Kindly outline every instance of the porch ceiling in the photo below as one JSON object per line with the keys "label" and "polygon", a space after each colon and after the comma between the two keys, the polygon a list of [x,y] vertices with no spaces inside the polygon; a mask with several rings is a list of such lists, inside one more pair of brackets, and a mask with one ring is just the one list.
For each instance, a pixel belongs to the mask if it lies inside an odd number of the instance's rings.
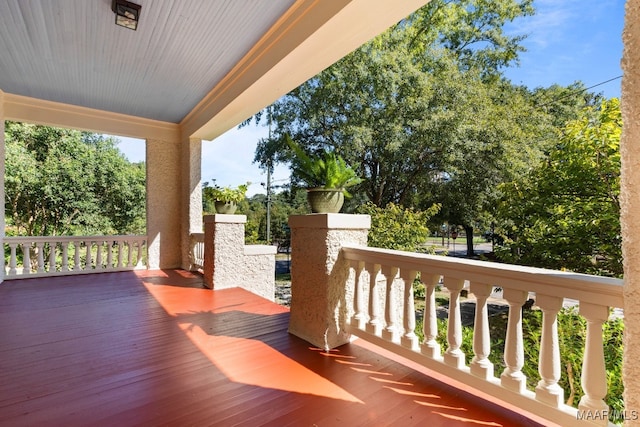
{"label": "porch ceiling", "polygon": [[383,0],[334,0],[327,2],[312,0],[136,0],[142,7],[137,32],[116,25],[110,0],[5,0],[0,3],[0,91],[5,92],[5,118],[36,122],[145,138],[142,126],[178,130],[184,136],[212,139],[248,117],[424,4],[429,0],[406,0],[402,2]]}
{"label": "porch ceiling", "polygon": [[195,106],[236,64],[295,1],[289,0],[256,1],[252,0],[177,1],[171,0],[136,0],[142,7],[139,28],[135,31],[114,25],[115,16],[111,9],[111,0],[41,0],[37,1],[7,0],[0,3],[0,87],[3,91],[30,97],[175,123],[179,123]]}

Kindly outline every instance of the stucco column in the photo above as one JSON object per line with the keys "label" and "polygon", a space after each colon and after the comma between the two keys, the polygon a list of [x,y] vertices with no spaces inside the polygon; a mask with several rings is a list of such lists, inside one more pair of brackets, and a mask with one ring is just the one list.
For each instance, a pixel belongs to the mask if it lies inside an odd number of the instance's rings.
{"label": "stucco column", "polygon": [[147,203],[146,209],[147,221],[148,251],[148,265],[150,269],[169,268],[179,268],[182,262],[181,221],[182,206],[181,157],[180,141],[169,141],[146,139],[146,181]]}
{"label": "stucco column", "polygon": [[246,221],[246,215],[228,215],[217,214],[204,216],[205,236],[204,280],[206,286],[216,290],[240,286],[245,277],[243,277],[244,265],[244,225]]}
{"label": "stucco column", "polygon": [[184,139],[181,145],[182,163],[182,235],[182,268],[188,270],[192,269],[189,255],[190,247],[190,237],[191,233],[202,233],[203,229],[202,210],[201,162],[201,140],[193,138]]}
{"label": "stucco column", "polygon": [[[621,209],[622,245],[624,272],[624,295],[625,339],[623,373],[625,409],[640,411],[640,362],[640,346],[635,343],[640,335],[640,172],[640,160],[640,0],[627,0],[625,8],[625,24],[623,34],[624,48],[622,62],[623,73],[621,106],[623,122],[623,128],[621,140]],[[640,425],[640,420],[635,419],[624,422],[627,426]]]}
{"label": "stucco column", "polygon": [[[0,205],[0,222],[1,220],[0,242],[4,249],[5,225],[5,206],[4,202],[5,198],[5,145],[4,132],[5,128],[4,105],[4,92],[0,90],[0,178],[1,182],[0,189],[0,198],[3,202]],[[5,275],[5,262],[4,257],[0,257],[0,283],[3,282]]]}
{"label": "stucco column", "polygon": [[349,266],[347,261],[342,258],[340,249],[345,243],[366,246],[371,221],[369,215],[326,214],[295,215],[290,217],[292,262],[291,269],[292,293],[289,332],[320,348],[327,350],[349,342],[350,336],[346,331],[346,322],[353,306],[354,280],[349,277]]}

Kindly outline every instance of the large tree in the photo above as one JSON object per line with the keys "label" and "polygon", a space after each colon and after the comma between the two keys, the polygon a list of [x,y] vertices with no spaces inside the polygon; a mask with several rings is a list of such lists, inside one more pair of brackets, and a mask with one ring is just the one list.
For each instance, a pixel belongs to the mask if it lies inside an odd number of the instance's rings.
{"label": "large tree", "polygon": [[619,215],[620,175],[620,160],[619,147],[622,122],[618,99],[605,100],[598,108],[590,107],[584,110],[582,117],[567,124],[563,135],[551,150],[545,162],[531,170],[529,174],[505,186],[505,196],[499,212],[499,218],[507,225],[505,246],[498,253],[505,261],[557,269],[565,268],[578,272],[617,275],[622,275],[621,241]]}
{"label": "large tree", "polygon": [[363,181],[354,192],[356,204],[367,200],[382,208],[389,203],[424,209],[438,202],[442,207],[437,219],[464,227],[467,232],[468,254],[473,254],[472,232],[483,217],[489,221],[499,196],[498,185],[513,178],[539,162],[558,135],[558,127],[567,120],[577,118],[578,109],[594,99],[591,95],[583,96],[580,83],[565,88],[529,89],[513,85],[501,77],[501,69],[517,62],[522,36],[507,35],[502,29],[506,23],[533,13],[532,1],[434,0],[411,16],[280,99],[267,111],[274,137],[258,144],[256,159],[263,167],[291,159],[284,140],[288,134],[310,153],[330,146],[354,165]]}
{"label": "large tree", "polygon": [[443,170],[451,141],[458,137],[473,109],[491,104],[490,92],[481,86],[503,67],[515,61],[521,37],[506,36],[502,28],[505,23],[518,17],[532,13],[531,1],[504,0],[488,2],[480,0],[461,0],[453,2],[434,0],[406,20],[373,40],[277,101],[271,108],[269,117],[274,125],[274,138],[259,143],[256,158],[264,167],[274,161],[288,161],[286,146],[278,142],[287,133],[310,151],[330,146],[358,168],[364,180],[361,189],[374,204],[383,206],[389,203],[411,204],[418,188],[425,188]]}
{"label": "large tree", "polygon": [[116,140],[85,132],[11,122],[7,122],[5,129],[6,154],[5,199],[8,233],[22,235],[116,234],[145,232],[145,175],[144,164],[130,164],[116,146]]}
{"label": "large tree", "polygon": [[540,88],[531,91],[523,87],[514,86],[504,80],[480,85],[475,91],[485,90],[484,103],[472,102],[459,111],[461,125],[452,136],[447,146],[447,159],[440,179],[433,183],[434,193],[425,195],[427,204],[434,202],[442,203],[442,210],[438,218],[452,225],[461,226],[466,231],[468,256],[473,254],[473,233],[476,226],[490,227],[490,223],[494,222],[493,213],[501,195],[500,183],[512,181],[543,161],[546,153],[561,136],[562,127],[566,121],[576,119],[584,107],[594,102],[598,97],[584,93],[584,87],[579,83],[566,88],[555,86],[546,89]]}

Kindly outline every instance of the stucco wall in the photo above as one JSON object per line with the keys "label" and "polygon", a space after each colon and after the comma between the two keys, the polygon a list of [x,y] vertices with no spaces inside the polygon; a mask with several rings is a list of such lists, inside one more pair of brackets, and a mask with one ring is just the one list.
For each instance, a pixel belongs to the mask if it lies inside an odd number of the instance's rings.
{"label": "stucco wall", "polygon": [[370,217],[366,215],[316,214],[290,217],[292,258],[291,272],[292,288],[291,310],[289,332],[323,349],[330,349],[348,342],[350,338],[345,329],[346,322],[351,314],[354,288],[354,278],[350,273],[348,263],[341,256],[341,247],[345,244],[353,244],[366,246],[368,230],[370,226]]}
{"label": "stucco wall", "polygon": [[181,227],[182,229],[182,269],[191,270],[189,251],[190,251],[190,237],[191,233],[201,233],[203,229],[202,212],[201,160],[201,139],[184,139],[181,145],[182,155],[182,209]]}
{"label": "stucco wall", "polygon": [[181,188],[182,190],[180,163],[181,153],[179,141],[165,141],[147,139],[146,146],[147,230],[148,240],[148,263],[150,269],[167,268],[180,268],[182,263],[181,248]]}
{"label": "stucco wall", "polygon": [[242,287],[258,295],[271,301],[275,301],[275,261],[276,247],[264,245],[248,245],[244,246],[243,277]]}
{"label": "stucco wall", "polygon": [[236,215],[215,215],[216,221],[214,231],[214,244],[213,248],[214,256],[214,260],[213,281],[215,289],[222,289],[240,286],[240,282],[244,280],[241,271],[243,270],[244,256],[244,224],[247,218],[243,215],[237,215],[244,218],[244,222],[232,222],[235,218],[228,221],[221,222],[219,218],[232,217]]}
{"label": "stucco wall", "polygon": [[[640,347],[634,344],[640,336],[640,304],[635,303],[640,300],[640,220],[640,140],[640,108],[638,100],[640,99],[640,0],[628,0],[626,4],[625,25],[623,35],[624,47],[622,65],[623,73],[621,106],[623,121],[623,130],[621,144],[622,170],[621,193],[621,218],[623,242],[624,281],[625,349],[623,378],[625,387],[624,399],[626,411],[640,411],[640,351]],[[640,420],[628,420],[624,424],[630,426],[640,425]]]}
{"label": "stucco wall", "polygon": [[272,301],[275,301],[275,260],[276,248],[272,246],[252,245],[248,246],[244,245],[244,225],[246,221],[246,215],[225,215],[218,214],[204,216],[205,234],[205,248],[204,277],[205,285],[216,290],[236,287],[240,287]]}

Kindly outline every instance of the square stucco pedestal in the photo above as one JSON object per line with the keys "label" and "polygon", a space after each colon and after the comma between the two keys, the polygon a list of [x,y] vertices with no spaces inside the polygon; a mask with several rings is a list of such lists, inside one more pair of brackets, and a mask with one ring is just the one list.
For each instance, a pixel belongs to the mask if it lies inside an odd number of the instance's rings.
{"label": "square stucco pedestal", "polygon": [[275,263],[276,247],[264,245],[244,245],[244,225],[246,221],[246,215],[231,215],[218,214],[204,216],[205,236],[204,243],[205,244],[203,274],[205,285],[210,288],[218,290],[235,287],[240,287],[272,301],[275,301]]}
{"label": "square stucco pedestal", "polygon": [[292,293],[289,332],[320,348],[328,350],[349,342],[350,336],[346,330],[347,319],[353,306],[353,278],[349,278],[349,264],[341,255],[341,247],[346,244],[366,246],[368,232],[371,222],[369,215],[330,214],[312,214],[289,217],[289,224],[291,231],[291,269]]}
{"label": "square stucco pedestal", "polygon": [[243,266],[244,256],[244,225],[246,221],[246,215],[229,215],[217,214],[204,216],[205,244],[210,246],[205,249],[204,270],[204,277],[205,285],[210,288],[223,289],[238,286],[240,274],[239,269]]}

